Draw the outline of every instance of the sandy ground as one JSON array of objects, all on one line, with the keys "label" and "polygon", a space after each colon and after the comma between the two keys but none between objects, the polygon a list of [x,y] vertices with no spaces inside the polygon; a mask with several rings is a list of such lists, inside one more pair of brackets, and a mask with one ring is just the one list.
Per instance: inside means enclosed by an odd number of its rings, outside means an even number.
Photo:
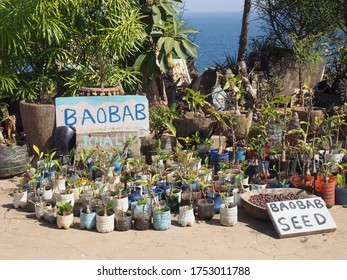
[{"label": "sandy ground", "polygon": [[333,232],[316,234],[280,239],[270,221],[265,221],[254,218],[245,212],[243,208],[239,208],[238,223],[232,227],[221,226],[219,222],[219,215],[215,215],[211,221],[198,221],[191,227],[180,227],[177,222],[177,214],[172,214],[172,224],[170,229],[166,231],[157,231],[152,229],[145,231],[130,230],[125,232],[116,231],[104,234],[93,231],[81,230],[79,226],[79,218],[75,216],[75,225],[68,230],[58,229],[56,225],[37,220],[34,213],[29,213],[24,210],[14,208],[12,202],[12,191],[16,185],[6,180],[0,180],[0,260],[7,260],[149,260],[290,260],[347,260],[347,208],[336,205],[329,210],[337,226],[337,230]]}]

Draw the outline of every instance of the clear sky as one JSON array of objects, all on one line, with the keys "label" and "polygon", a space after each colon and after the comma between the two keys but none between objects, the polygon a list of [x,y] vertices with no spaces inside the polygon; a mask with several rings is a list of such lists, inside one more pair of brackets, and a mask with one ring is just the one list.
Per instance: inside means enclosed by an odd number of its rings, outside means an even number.
[{"label": "clear sky", "polygon": [[243,10],[244,2],[244,0],[184,0],[185,6],[185,7],[188,11],[189,12],[228,12],[232,11],[239,12]]}]

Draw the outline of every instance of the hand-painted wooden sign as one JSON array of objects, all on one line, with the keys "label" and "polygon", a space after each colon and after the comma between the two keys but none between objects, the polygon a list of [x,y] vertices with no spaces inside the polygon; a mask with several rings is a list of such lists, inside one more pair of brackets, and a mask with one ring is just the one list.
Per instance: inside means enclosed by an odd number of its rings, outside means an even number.
[{"label": "hand-painted wooden sign", "polygon": [[322,198],[318,197],[311,198],[267,203],[266,206],[267,211],[271,219],[280,238],[311,234],[316,233],[336,231],[337,227],[326,206]]},{"label": "hand-painted wooden sign", "polygon": [[118,131],[116,132],[101,132],[87,133],[77,134],[76,137],[77,151],[85,150],[89,150],[98,149],[102,151],[109,151],[115,154],[115,150],[122,150],[125,144],[130,138],[135,137],[134,142],[130,145],[130,149],[135,155],[140,156],[140,141],[138,137],[138,131]]},{"label": "hand-painted wooden sign", "polygon": [[84,133],[101,132],[138,130],[140,136],[144,136],[149,134],[149,118],[148,101],[145,96],[127,95],[122,96],[97,96],[56,98],[56,114],[57,126],[72,126],[76,128],[77,134]]}]

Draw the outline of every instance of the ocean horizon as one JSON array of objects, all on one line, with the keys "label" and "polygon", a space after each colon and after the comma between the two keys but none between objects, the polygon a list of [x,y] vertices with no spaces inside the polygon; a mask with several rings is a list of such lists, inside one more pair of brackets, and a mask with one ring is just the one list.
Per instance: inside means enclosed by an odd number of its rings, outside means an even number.
[{"label": "ocean horizon", "polygon": [[[198,57],[194,59],[196,67],[200,73],[203,73],[206,68],[217,64],[221,64],[225,61],[227,56],[232,57],[237,56],[242,22],[243,11],[238,12],[213,12],[209,13],[201,12],[184,12],[184,18],[188,27],[197,29],[199,33],[192,36],[193,40],[198,46]],[[256,14],[251,14],[250,19],[247,44],[249,44],[251,38],[261,34],[260,27],[260,22],[256,18]]]}]

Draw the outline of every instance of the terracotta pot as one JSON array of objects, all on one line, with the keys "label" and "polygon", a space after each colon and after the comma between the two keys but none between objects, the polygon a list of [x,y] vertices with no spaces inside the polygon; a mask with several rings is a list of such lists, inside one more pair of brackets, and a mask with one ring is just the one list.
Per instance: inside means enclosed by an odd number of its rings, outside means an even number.
[{"label": "terracotta pot", "polygon": [[119,86],[110,86],[102,88],[100,87],[81,87],[79,90],[79,95],[82,96],[109,96],[120,95],[121,93],[121,87]]},{"label": "terracotta pot", "polygon": [[[322,174],[318,174],[316,177],[316,181],[323,182],[325,182],[325,176]],[[328,181],[329,183],[336,182],[337,177],[335,176],[329,176]]]},{"label": "terracotta pot", "polygon": [[327,208],[331,208],[335,203],[335,191],[336,181],[334,182],[328,182],[328,183],[316,180],[315,183],[315,194],[318,196],[323,197],[321,198],[325,201]]},{"label": "terracotta pot", "polygon": [[314,177],[309,175],[302,176],[300,175],[295,175],[290,178],[290,182],[292,187],[303,189],[309,192],[313,192],[314,182]]}]

